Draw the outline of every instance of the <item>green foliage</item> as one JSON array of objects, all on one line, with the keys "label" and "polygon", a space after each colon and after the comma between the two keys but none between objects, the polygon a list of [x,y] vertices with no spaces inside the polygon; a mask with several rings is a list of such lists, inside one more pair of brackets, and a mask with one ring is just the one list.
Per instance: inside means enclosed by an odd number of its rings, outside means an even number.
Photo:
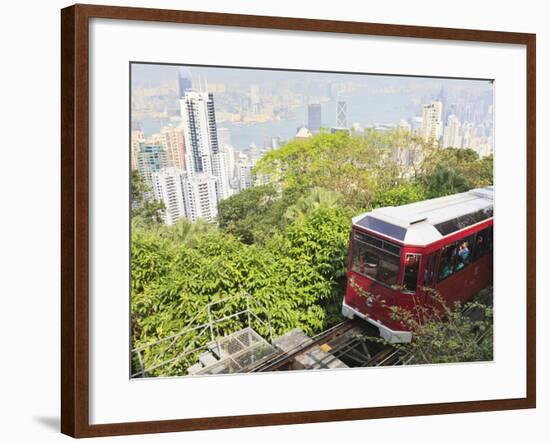
[{"label": "green foliage", "polygon": [[340,196],[338,193],[318,187],[314,187],[296,201],[294,205],[288,207],[284,215],[285,218],[292,221],[303,218],[313,211],[321,207],[334,208],[339,207]]},{"label": "green foliage", "polygon": [[[447,303],[435,289],[427,287],[423,288],[430,300],[429,307],[425,304],[417,302],[412,307],[408,308],[387,304],[383,301],[372,298],[383,308],[388,310],[390,319],[399,323],[403,328],[412,332],[412,341],[408,343],[396,343],[390,344],[400,351],[400,362],[406,365],[462,362],[489,361],[493,359],[493,310],[486,299],[482,301],[481,296],[463,305],[456,303],[452,306]],[[356,291],[366,297],[370,297],[370,293],[357,284],[351,281]],[[387,345],[389,343],[381,338],[369,338],[368,339]]]},{"label": "green foliage", "polygon": [[162,216],[165,209],[164,203],[152,200],[146,198],[146,194],[151,191],[151,190],[141,178],[136,170],[132,170],[131,175],[131,187],[130,191],[131,201],[131,210],[132,220],[136,219],[141,220],[141,222],[149,224],[162,222]]},{"label": "green foliage", "polygon": [[423,161],[422,168],[423,175],[426,177],[425,181],[429,182],[431,178],[438,176],[446,175],[450,177],[454,175],[454,180],[459,180],[463,182],[460,186],[451,186],[451,190],[446,186],[447,191],[438,192],[437,183],[429,192],[429,197],[444,195],[449,194],[444,192],[448,191],[454,193],[477,187],[484,187],[493,183],[493,156],[491,155],[480,159],[477,153],[471,149],[441,148],[430,152]]},{"label": "green foliage", "polygon": [[[403,351],[402,362],[409,364],[433,364],[455,362],[465,362],[488,361],[493,360],[493,308],[475,300],[462,306],[458,303],[451,307],[444,300],[434,289],[427,289],[432,299],[432,303],[437,306],[431,312],[424,305],[417,305],[413,311],[392,307],[393,319],[401,321],[409,329],[413,332],[413,338],[411,344],[394,344]],[[471,314],[474,310],[478,313],[476,319]]]},{"label": "green foliage", "polygon": [[360,136],[343,133],[330,134],[322,133],[306,140],[294,140],[264,155],[256,167],[256,172],[269,177],[284,189],[301,189],[315,187],[321,187],[337,193],[341,196],[341,205],[357,209],[369,207],[375,194],[390,189],[404,177],[404,169],[396,159],[396,153],[409,145],[416,155],[423,150],[424,143],[401,131],[394,131],[384,134],[371,130]]},{"label": "green foliage", "polygon": [[[275,336],[297,327],[310,334],[321,331],[337,319],[327,307],[335,296],[341,296],[342,279],[345,274],[349,217],[340,209],[319,208],[286,229],[263,247],[245,244],[233,236],[221,231],[206,233],[198,237],[196,246],[174,245],[155,234],[137,230],[132,237],[132,313],[135,348],[183,329],[208,303],[243,293],[250,293],[269,317]],[[245,326],[239,318],[222,324],[218,330],[222,335]],[[155,371],[155,375],[182,374],[183,365],[178,364]],[[224,305],[226,315],[230,315],[242,308],[242,304]],[[164,351],[162,347],[145,356],[152,361]],[[187,342],[193,347],[205,343],[199,338],[196,342]],[[169,358],[162,353],[161,358]],[[199,319],[206,322],[205,317]]]},{"label": "green foliage", "polygon": [[454,170],[443,168],[437,168],[430,174],[423,177],[423,180],[425,189],[425,193],[428,198],[432,198],[440,196],[450,195],[461,192],[467,191],[470,187],[465,177],[459,172]]},{"label": "green foliage", "polygon": [[[353,216],[375,207],[396,206],[492,184],[493,157],[479,159],[476,153],[467,149],[440,149],[399,130],[386,133],[368,131],[364,134],[322,133],[306,140],[294,140],[266,154],[256,167],[256,175],[267,176],[271,183],[243,191],[219,203],[217,224],[181,220],[174,226],[159,224],[162,208],[146,202],[145,193],[150,192],[136,174],[132,175],[132,334],[134,349],[180,331],[191,324],[206,323],[205,308],[209,303],[232,297],[218,306],[217,315],[228,316],[243,309],[243,293],[249,293],[256,302],[253,308],[256,314],[269,316],[275,337],[299,326],[307,335],[317,333],[342,320],[340,308],[345,289],[350,222]],[[481,327],[465,323],[449,310],[445,324],[431,320],[420,324],[411,348],[420,355],[430,354],[433,362],[450,360],[457,344],[471,346]],[[148,364],[166,361],[190,349],[198,348],[212,339],[206,334],[192,333],[172,346],[168,343],[144,349],[144,358]],[[153,370],[152,375],[181,375],[197,358],[190,356]],[[242,317],[234,317],[217,325],[219,336],[237,330],[247,325]],[[485,345],[485,354],[493,349],[483,338],[472,355],[460,353],[460,358],[484,357],[478,347]],[[257,332],[266,333],[264,325],[256,324]],[[457,337],[448,335],[450,329],[459,331]]]},{"label": "green foliage", "polygon": [[283,192],[278,192],[273,185],[265,185],[246,189],[220,203],[218,207],[218,221],[219,227],[228,233],[240,238],[243,243],[250,244],[254,243],[263,244],[271,238],[274,232],[279,232],[286,226],[287,221],[284,217],[287,208],[299,198],[300,192],[291,189]]},{"label": "green foliage", "polygon": [[427,194],[425,187],[416,182],[404,182],[383,192],[378,192],[375,196],[372,203],[373,207],[377,207],[398,206],[424,200]]}]

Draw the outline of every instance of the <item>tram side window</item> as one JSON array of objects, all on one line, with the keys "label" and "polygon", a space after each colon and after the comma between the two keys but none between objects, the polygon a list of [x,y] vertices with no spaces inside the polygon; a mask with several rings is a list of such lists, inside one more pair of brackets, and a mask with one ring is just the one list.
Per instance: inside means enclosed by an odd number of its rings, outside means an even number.
[{"label": "tram side window", "polygon": [[407,254],[405,260],[404,280],[403,281],[404,289],[409,292],[416,292],[418,278],[419,266],[421,255]]},{"label": "tram side window", "polygon": [[465,267],[471,262],[472,258],[472,250],[474,245],[475,235],[470,236],[458,241],[458,245],[456,263],[455,271],[460,270]]},{"label": "tram side window", "polygon": [[478,232],[476,237],[472,260],[475,261],[481,257],[492,251],[492,228],[488,228]]},{"label": "tram side window", "polygon": [[457,253],[457,243],[447,245],[442,251],[439,266],[439,275],[438,280],[441,281],[451,276],[454,272],[454,264]]},{"label": "tram side window", "polygon": [[433,284],[435,277],[435,271],[436,255],[434,252],[428,259],[427,263],[425,265],[424,270],[423,285],[427,287],[431,286]]}]

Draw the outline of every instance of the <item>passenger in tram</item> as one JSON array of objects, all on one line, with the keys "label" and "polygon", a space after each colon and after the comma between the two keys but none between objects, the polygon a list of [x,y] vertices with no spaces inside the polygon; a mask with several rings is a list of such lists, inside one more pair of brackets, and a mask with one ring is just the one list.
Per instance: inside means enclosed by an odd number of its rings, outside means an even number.
[{"label": "passenger in tram", "polygon": [[457,270],[461,269],[469,262],[470,250],[468,241],[464,241],[460,244],[458,252],[459,261],[457,264]]}]

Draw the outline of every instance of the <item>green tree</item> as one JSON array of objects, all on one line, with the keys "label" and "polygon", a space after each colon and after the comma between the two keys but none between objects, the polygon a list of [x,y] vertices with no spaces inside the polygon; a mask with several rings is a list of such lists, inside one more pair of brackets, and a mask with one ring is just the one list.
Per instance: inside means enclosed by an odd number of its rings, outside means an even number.
[{"label": "green tree", "polygon": [[376,208],[377,207],[398,206],[419,201],[426,199],[426,190],[424,186],[418,182],[404,182],[397,185],[397,186],[381,192],[377,192],[373,199],[372,206]]},{"label": "green tree", "polygon": [[[390,319],[399,323],[403,328],[412,332],[412,339],[410,343],[396,343],[390,344],[401,352],[400,361],[404,364],[433,364],[455,362],[489,361],[493,359],[493,308],[477,298],[463,305],[457,303],[451,306],[444,299],[435,289],[423,287],[430,300],[431,308],[419,303],[410,308],[386,304],[380,301],[380,305],[388,311]],[[368,297],[370,292],[365,291],[362,287],[351,281],[357,291]],[[367,338],[388,345],[387,341],[380,338]]]},{"label": "green tree", "polygon": [[383,134],[371,129],[361,135],[349,135],[345,133],[328,134],[322,133],[305,140],[294,140],[273,151],[267,153],[256,166],[256,173],[266,176],[283,189],[306,189],[314,187],[321,187],[341,195],[343,206],[359,209],[371,206],[374,195],[386,191],[405,179],[407,169],[398,158],[409,146],[415,157],[419,157],[424,145],[422,142],[401,131],[394,131]]},{"label": "green tree", "polygon": [[[475,300],[463,305],[458,303],[451,307],[445,301],[435,290],[428,291],[432,299],[432,303],[437,306],[430,312],[426,307],[419,305],[412,311],[392,306],[392,319],[402,322],[413,334],[413,338],[410,344],[395,344],[402,352],[401,361],[407,364],[429,364],[484,361],[489,361],[493,359],[493,308]],[[473,311],[477,312],[477,318],[469,314]]]},{"label": "green tree", "polygon": [[[319,332],[340,319],[334,308],[336,298],[341,299],[347,259],[347,241],[349,229],[349,217],[340,209],[319,208],[303,218],[287,226],[281,234],[274,236],[266,246],[249,245],[222,231],[212,231],[198,237],[196,246],[192,248],[159,237],[157,232],[134,231],[132,242],[132,312],[134,348],[173,334],[185,328],[208,303],[243,293],[250,293],[267,313],[276,336],[298,327],[310,335]],[[197,348],[206,342],[202,339],[183,341],[169,351],[161,346],[145,353],[148,362],[168,360],[184,347]],[[184,374],[185,369],[194,360],[186,360],[181,363],[154,371],[156,375]],[[240,329],[246,325],[241,319],[235,318],[218,325],[218,330],[221,335]],[[236,301],[223,304],[223,314],[232,315],[244,306]],[[206,316],[197,320],[206,322]]]},{"label": "green tree", "polygon": [[339,206],[340,196],[338,193],[319,187],[314,187],[296,201],[296,203],[287,208],[284,217],[289,220],[293,221],[304,217],[308,214],[321,207],[334,208]]},{"label": "green tree", "polygon": [[131,199],[131,214],[132,218],[141,218],[144,223],[161,223],[163,214],[165,208],[163,203],[149,199],[145,196],[152,191],[141,178],[136,170],[132,170],[131,175],[131,189],[130,193]]},{"label": "green tree", "polygon": [[438,168],[431,173],[423,177],[426,196],[429,198],[444,196],[466,191],[470,188],[466,179],[461,172],[443,168]]},{"label": "green tree", "polygon": [[[444,172],[441,171],[451,171],[456,176],[461,176],[465,183],[466,190],[478,187],[484,187],[493,184],[493,156],[491,155],[480,159],[478,154],[473,149],[443,148],[432,150],[426,157],[422,164],[422,174],[426,177],[432,177]],[[433,194],[434,189],[432,188],[430,193]],[[465,186],[458,186],[462,188]]]}]

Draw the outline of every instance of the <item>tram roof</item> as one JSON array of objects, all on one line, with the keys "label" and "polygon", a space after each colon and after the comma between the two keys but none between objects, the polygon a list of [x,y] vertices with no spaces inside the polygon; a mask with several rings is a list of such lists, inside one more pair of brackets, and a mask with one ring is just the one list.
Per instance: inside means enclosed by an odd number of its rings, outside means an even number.
[{"label": "tram roof", "polygon": [[407,244],[423,246],[434,242],[448,235],[487,219],[493,217],[493,185],[483,188],[474,189],[467,192],[427,200],[395,207],[391,206],[377,209],[357,216],[353,218],[353,225],[368,229]]}]

